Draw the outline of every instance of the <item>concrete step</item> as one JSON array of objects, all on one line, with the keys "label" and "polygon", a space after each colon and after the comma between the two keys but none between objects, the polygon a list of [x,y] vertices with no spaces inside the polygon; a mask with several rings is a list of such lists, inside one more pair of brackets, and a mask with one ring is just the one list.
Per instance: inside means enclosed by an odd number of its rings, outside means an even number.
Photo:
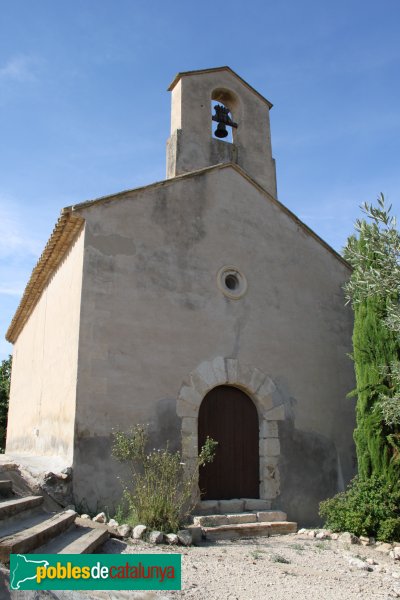
[{"label": "concrete step", "polygon": [[214,527],[228,525],[264,522],[283,522],[287,521],[287,515],[282,511],[277,511],[267,510],[269,511],[248,512],[222,515],[218,514],[214,515],[193,516],[193,524],[197,526],[206,527]]},{"label": "concrete step", "polygon": [[277,510],[270,510],[266,511],[261,511],[257,512],[257,521],[260,522],[283,522],[287,521],[287,515],[285,512]]},{"label": "concrete step", "polygon": [[283,522],[264,522],[224,525],[213,527],[203,527],[203,534],[207,540],[211,541],[226,540],[232,540],[247,537],[253,537],[278,535],[296,533],[297,529],[297,523],[285,521]]},{"label": "concrete step", "polygon": [[7,519],[16,515],[24,511],[37,507],[43,503],[43,496],[26,496],[26,497],[7,500],[0,502],[0,520]]},{"label": "concrete step", "polygon": [[208,527],[216,527],[226,525],[253,523],[257,523],[257,515],[254,513],[236,513],[238,514],[226,515],[211,515],[197,516],[193,517],[193,523],[195,526]]},{"label": "concrete step", "polygon": [[103,525],[101,528],[84,527],[73,524],[68,530],[59,535],[48,543],[35,549],[33,553],[44,554],[88,554],[93,552],[106,541],[110,535],[107,527]]},{"label": "concrete step", "polygon": [[79,538],[62,549],[59,553],[62,554],[81,554],[92,553],[99,547],[109,539],[110,535],[107,528],[102,529],[98,528],[95,529],[89,528],[86,532],[82,532]]},{"label": "concrete step", "polygon": [[25,529],[28,529],[45,521],[50,515],[44,512],[40,506],[33,509],[19,513],[7,519],[0,521],[0,540],[6,537],[11,536]]},{"label": "concrete step", "polygon": [[12,481],[10,480],[1,480],[0,483],[0,497],[9,496],[13,493],[12,485]]},{"label": "concrete step", "polygon": [[33,526],[26,529],[24,528],[11,535],[4,537],[0,539],[0,560],[3,562],[9,562],[9,557],[11,553],[28,553],[34,549],[45,544],[48,541],[67,529],[74,521],[77,515],[76,511],[67,510],[60,513],[56,514]]}]

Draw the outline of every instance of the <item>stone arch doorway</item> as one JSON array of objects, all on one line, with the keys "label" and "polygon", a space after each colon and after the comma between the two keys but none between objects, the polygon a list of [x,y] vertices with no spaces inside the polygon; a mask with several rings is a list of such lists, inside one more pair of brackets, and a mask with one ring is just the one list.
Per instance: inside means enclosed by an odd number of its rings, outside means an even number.
[{"label": "stone arch doorway", "polygon": [[198,442],[200,450],[208,436],[218,441],[217,451],[213,462],[200,468],[199,475],[199,486],[202,499],[258,498],[260,481],[259,472],[259,421],[256,407],[250,397],[241,390],[232,386],[222,385],[214,388],[206,394],[200,406],[198,420]]},{"label": "stone arch doorway", "polygon": [[177,400],[177,415],[181,418],[182,454],[183,459],[189,471],[196,466],[198,451],[198,418],[200,407],[205,396],[209,391],[219,386],[232,386],[245,392],[253,401],[257,410],[259,421],[259,456],[260,486],[256,498],[268,500],[273,500],[280,494],[280,480],[278,463],[280,455],[280,444],[278,434],[278,421],[282,421],[285,417],[285,407],[272,379],[256,367],[243,364],[236,359],[218,356],[211,360],[202,362],[192,371],[188,375],[180,388]]}]

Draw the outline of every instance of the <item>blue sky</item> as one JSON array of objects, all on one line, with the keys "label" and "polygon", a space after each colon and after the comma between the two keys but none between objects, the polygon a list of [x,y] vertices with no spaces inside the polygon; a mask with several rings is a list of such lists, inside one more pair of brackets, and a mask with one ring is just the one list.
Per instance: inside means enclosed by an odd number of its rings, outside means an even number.
[{"label": "blue sky", "polygon": [[170,98],[166,88],[178,71],[229,65],[274,104],[271,114],[273,153],[277,161],[278,198],[337,250],[341,249],[352,229],[362,201],[373,201],[382,190],[393,205],[395,214],[400,215],[400,45],[399,38],[400,4],[398,0],[321,2],[314,0],[203,2],[180,1],[92,0],[62,2],[53,0],[0,0],[0,360],[12,349],[3,339],[26,283],[63,206],[163,179],[165,172],[165,143],[169,133]]}]

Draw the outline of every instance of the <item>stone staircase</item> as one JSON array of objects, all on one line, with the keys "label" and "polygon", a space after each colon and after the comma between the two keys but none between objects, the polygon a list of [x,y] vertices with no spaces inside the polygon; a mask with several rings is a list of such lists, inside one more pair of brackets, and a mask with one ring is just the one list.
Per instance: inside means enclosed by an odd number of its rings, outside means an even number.
[{"label": "stone staircase", "polygon": [[[244,537],[252,537],[288,534],[297,532],[297,523],[288,521],[286,513],[278,510],[270,510],[270,503],[264,500],[252,499],[235,499],[233,500],[207,501],[200,503],[197,512],[202,514],[193,517],[193,526],[201,527],[203,538],[210,541],[238,539]],[[206,514],[210,508],[214,509],[215,514]]]},{"label": "stone staircase", "polygon": [[50,511],[45,507],[43,496],[37,495],[18,496],[13,490],[13,484],[11,480],[4,479],[0,481],[0,561],[6,564],[10,561],[10,553],[64,553],[77,554],[92,553],[110,537],[106,526],[93,528],[89,526],[83,526],[75,522],[77,514],[74,510]]}]

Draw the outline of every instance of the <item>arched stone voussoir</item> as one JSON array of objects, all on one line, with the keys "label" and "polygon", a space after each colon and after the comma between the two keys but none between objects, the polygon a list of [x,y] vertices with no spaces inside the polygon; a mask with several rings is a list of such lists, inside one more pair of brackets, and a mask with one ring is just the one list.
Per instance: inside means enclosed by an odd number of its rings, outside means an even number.
[{"label": "arched stone voussoir", "polygon": [[188,417],[197,418],[200,405],[202,400],[202,396],[191,386],[184,384],[180,389],[177,401],[177,415],[182,418]]},{"label": "arched stone voussoir", "polygon": [[275,421],[284,420],[285,418],[285,408],[283,404],[281,404],[276,406],[265,412],[263,416],[265,420],[270,421]]},{"label": "arched stone voussoir", "polygon": [[258,369],[249,365],[245,365],[238,363],[236,373],[236,384],[241,386],[240,387],[253,395],[254,395],[263,382],[266,376]]},{"label": "arched stone voussoir", "polygon": [[190,381],[192,386],[202,398],[205,394],[216,386],[226,384],[228,383],[228,378],[225,360],[223,357],[217,357],[210,361],[203,361],[190,375]]},{"label": "arched stone voussoir", "polygon": [[217,357],[210,361],[204,361],[191,372],[187,382],[183,384],[177,401],[182,400],[184,405],[181,409],[179,416],[194,416],[191,409],[186,410],[186,404],[199,407],[204,396],[215,387],[226,384],[236,386],[252,396],[258,407],[259,412],[263,414],[273,408],[273,402],[272,395],[277,388],[271,378],[256,367],[242,364],[236,359],[230,358]]}]

